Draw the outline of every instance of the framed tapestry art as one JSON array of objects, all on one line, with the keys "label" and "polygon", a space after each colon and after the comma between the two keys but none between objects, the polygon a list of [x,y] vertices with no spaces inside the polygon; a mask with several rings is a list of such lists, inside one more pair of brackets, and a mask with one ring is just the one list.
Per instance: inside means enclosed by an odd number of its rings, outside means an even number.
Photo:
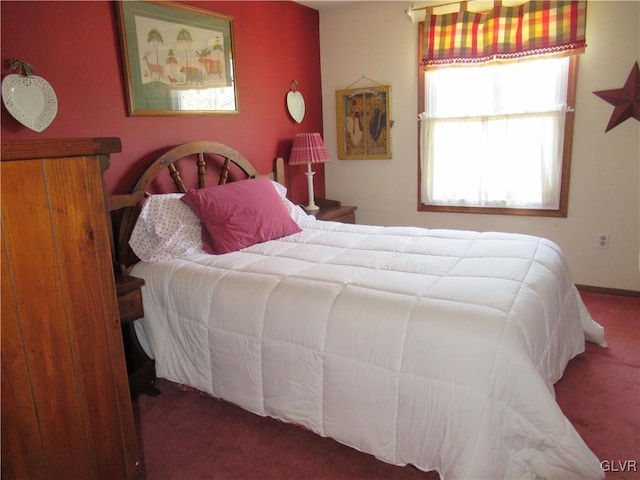
[{"label": "framed tapestry art", "polygon": [[347,160],[356,159],[391,159],[390,131],[391,123],[389,117],[390,89],[388,85],[377,86],[336,91],[336,115],[338,158]]},{"label": "framed tapestry art", "polygon": [[134,115],[238,114],[238,105],[234,66],[232,17],[206,10],[172,2],[123,1],[116,2],[119,24],[125,81],[127,87],[129,114]]}]

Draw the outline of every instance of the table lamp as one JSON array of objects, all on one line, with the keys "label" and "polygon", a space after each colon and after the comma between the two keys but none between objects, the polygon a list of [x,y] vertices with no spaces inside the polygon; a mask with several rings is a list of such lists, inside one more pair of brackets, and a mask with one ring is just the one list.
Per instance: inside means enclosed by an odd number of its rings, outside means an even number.
[{"label": "table lamp", "polygon": [[327,162],[331,160],[321,137],[319,133],[300,133],[295,136],[289,162],[290,165],[308,164],[306,173],[307,177],[309,194],[309,201],[308,205],[303,207],[305,210],[310,212],[320,210],[314,201],[313,176],[316,173],[312,171],[311,164]]}]

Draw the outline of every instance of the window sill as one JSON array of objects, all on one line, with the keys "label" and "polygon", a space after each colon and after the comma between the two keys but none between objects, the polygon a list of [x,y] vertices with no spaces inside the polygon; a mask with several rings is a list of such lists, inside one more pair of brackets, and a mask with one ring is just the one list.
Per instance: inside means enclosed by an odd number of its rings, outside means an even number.
[{"label": "window sill", "polygon": [[479,214],[500,215],[525,216],[548,217],[567,217],[567,212],[559,209],[554,210],[544,209],[517,208],[495,207],[458,206],[446,205],[429,205],[418,203],[418,211],[431,212],[454,213]]}]

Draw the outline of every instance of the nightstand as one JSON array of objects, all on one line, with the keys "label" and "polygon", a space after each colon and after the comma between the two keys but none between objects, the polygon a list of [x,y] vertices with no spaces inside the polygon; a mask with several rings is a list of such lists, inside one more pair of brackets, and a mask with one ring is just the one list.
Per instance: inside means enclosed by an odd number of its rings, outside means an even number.
[{"label": "nightstand", "polygon": [[320,208],[317,212],[308,212],[320,220],[332,221],[355,224],[355,212],[358,207],[352,206],[342,206],[341,202],[322,198],[315,198],[314,201]]},{"label": "nightstand", "polygon": [[155,397],[161,393],[155,386],[155,361],[147,356],[139,342],[135,330],[134,321],[144,316],[141,288],[144,284],[144,280],[128,275],[117,275],[116,280],[116,287],[126,362],[131,398],[143,393]]}]

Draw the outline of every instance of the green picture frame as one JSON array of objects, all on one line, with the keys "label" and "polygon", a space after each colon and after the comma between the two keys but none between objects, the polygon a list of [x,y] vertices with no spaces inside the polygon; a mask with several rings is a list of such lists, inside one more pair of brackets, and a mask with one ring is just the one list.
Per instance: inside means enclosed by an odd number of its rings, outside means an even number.
[{"label": "green picture frame", "polygon": [[117,1],[116,5],[129,115],[202,115],[239,114],[234,62],[233,17],[186,5],[163,1]]}]

